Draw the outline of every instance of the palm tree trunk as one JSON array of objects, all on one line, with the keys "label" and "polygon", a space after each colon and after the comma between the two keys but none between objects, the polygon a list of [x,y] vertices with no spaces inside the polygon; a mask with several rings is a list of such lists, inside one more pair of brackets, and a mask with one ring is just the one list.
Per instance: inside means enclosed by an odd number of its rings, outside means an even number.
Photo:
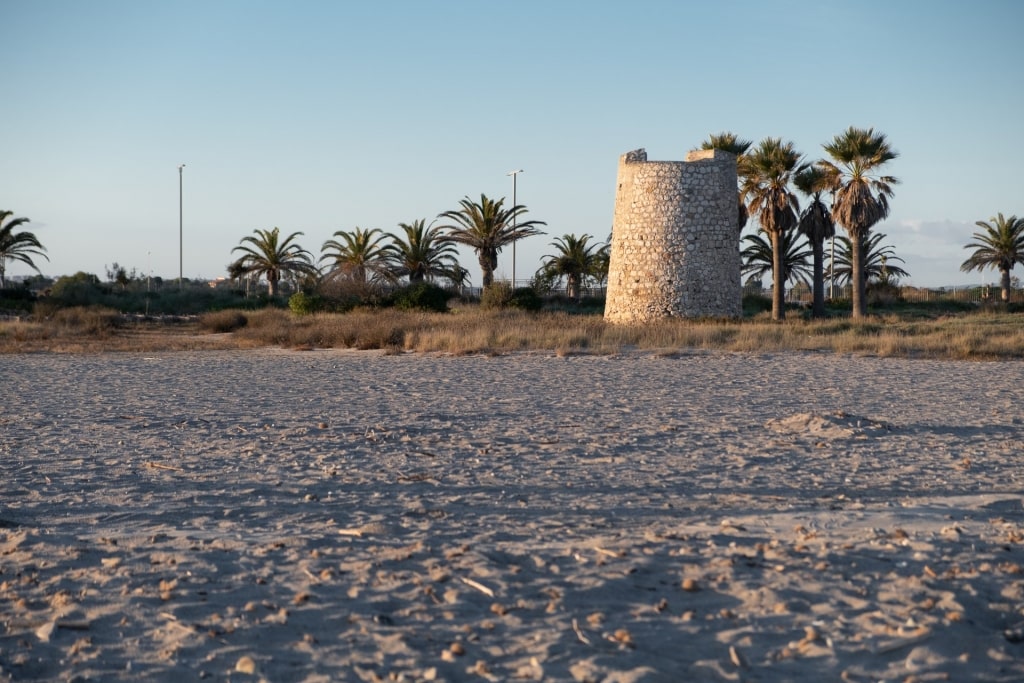
[{"label": "palm tree trunk", "polygon": [[1000,268],[1001,276],[1001,298],[1004,303],[1008,303],[1010,299],[1010,291],[1011,285],[1010,274],[1010,270],[1005,268]]},{"label": "palm tree trunk", "polygon": [[493,270],[491,266],[491,261],[488,255],[481,253],[478,259],[482,274],[482,288],[485,289],[489,287],[493,284]]},{"label": "palm tree trunk", "polygon": [[486,249],[478,252],[478,262],[481,268],[482,274],[482,287],[487,288],[493,284],[494,275],[494,271],[497,267],[498,262],[497,249]]},{"label": "palm tree trunk", "polygon": [[812,246],[813,256],[813,292],[812,317],[817,318],[825,317],[824,278],[824,271],[823,267],[824,255],[824,247],[823,240],[813,240]]},{"label": "palm tree trunk", "polygon": [[852,315],[854,319],[866,317],[866,279],[863,269],[865,236],[857,235],[851,235],[851,251],[852,271],[851,275],[852,295]]},{"label": "palm tree trunk", "polygon": [[772,319],[776,321],[785,320],[785,288],[784,257],[781,231],[775,230],[771,234],[773,257],[773,282],[772,305]]},{"label": "palm tree trunk", "polygon": [[277,295],[277,278],[270,274],[268,277],[268,294],[271,298]]}]

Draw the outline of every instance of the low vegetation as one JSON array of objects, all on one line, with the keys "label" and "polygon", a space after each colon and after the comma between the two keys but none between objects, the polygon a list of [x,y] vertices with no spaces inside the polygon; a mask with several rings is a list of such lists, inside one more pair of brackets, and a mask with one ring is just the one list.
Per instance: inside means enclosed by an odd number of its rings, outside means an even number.
[{"label": "low vegetation", "polygon": [[196,316],[155,319],[125,316],[104,308],[65,308],[43,321],[0,321],[0,353],[47,351],[69,352],[243,349],[262,347],[380,349],[390,353],[435,352],[458,355],[542,352],[564,355],[646,352],[667,356],[701,350],[751,353],[792,352],[818,352],[897,357],[988,360],[1024,358],[1024,315],[996,306],[986,309],[938,304],[902,305],[883,310],[859,321],[843,315],[816,321],[793,314],[783,323],[770,321],[770,312],[752,312],[743,320],[664,321],[642,326],[606,325],[600,313],[557,310],[486,309],[477,304],[457,304],[448,312],[359,308],[343,313],[320,312],[297,314],[282,308],[215,311]]}]

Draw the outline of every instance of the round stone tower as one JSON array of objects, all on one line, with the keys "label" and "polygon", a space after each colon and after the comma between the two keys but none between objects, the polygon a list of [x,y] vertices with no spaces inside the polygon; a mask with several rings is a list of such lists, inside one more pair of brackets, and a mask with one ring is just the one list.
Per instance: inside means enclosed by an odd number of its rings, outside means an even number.
[{"label": "round stone tower", "polygon": [[640,323],[668,317],[739,317],[742,313],[738,213],[737,168],[735,155],[719,150],[689,152],[684,162],[648,162],[645,150],[639,148],[620,157],[612,234],[605,319],[614,323]]}]

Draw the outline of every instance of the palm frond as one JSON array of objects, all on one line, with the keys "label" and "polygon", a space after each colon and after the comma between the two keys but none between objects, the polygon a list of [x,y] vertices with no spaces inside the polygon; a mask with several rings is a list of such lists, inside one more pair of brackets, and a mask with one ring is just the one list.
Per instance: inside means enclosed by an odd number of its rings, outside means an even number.
[{"label": "palm frond", "polygon": [[746,153],[753,141],[741,139],[737,134],[730,131],[724,131],[719,133],[710,135],[701,145],[698,149],[703,150],[721,150],[729,152],[739,157]]},{"label": "palm frond", "polygon": [[8,261],[20,262],[28,266],[37,272],[40,272],[32,257],[40,257],[49,260],[41,243],[34,233],[26,231],[15,232],[16,229],[30,222],[28,218],[23,217],[6,220],[12,215],[11,211],[0,211],[0,287],[6,286],[6,265]]},{"label": "palm frond", "polygon": [[503,247],[528,237],[543,234],[539,227],[547,224],[538,220],[519,220],[528,211],[524,205],[517,205],[504,209],[504,198],[493,200],[481,193],[480,202],[474,202],[468,196],[459,201],[460,209],[443,212],[438,217],[452,221],[439,227],[450,241],[467,246],[476,251],[483,275],[484,287],[490,286],[497,263],[497,255]]},{"label": "palm frond", "polygon": [[[809,285],[813,276],[813,270],[808,260],[813,256],[806,241],[799,240],[801,236],[797,231],[791,230],[781,233],[783,272],[778,280],[782,283],[792,283],[801,282]],[[774,264],[773,256],[774,252],[770,235],[762,230],[744,237],[745,246],[741,253],[742,263],[741,273],[759,278],[767,274],[773,274]]]}]

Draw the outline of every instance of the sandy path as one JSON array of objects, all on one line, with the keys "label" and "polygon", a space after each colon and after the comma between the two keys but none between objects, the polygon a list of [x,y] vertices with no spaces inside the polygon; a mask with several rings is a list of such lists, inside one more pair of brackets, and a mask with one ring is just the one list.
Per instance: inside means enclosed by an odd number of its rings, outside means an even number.
[{"label": "sandy path", "polygon": [[1024,468],[1022,464],[1024,364],[847,358],[820,354],[453,358],[341,352],[253,352],[0,356],[0,551],[0,680],[405,680],[749,681],[890,680],[1020,681],[1024,675]]}]

